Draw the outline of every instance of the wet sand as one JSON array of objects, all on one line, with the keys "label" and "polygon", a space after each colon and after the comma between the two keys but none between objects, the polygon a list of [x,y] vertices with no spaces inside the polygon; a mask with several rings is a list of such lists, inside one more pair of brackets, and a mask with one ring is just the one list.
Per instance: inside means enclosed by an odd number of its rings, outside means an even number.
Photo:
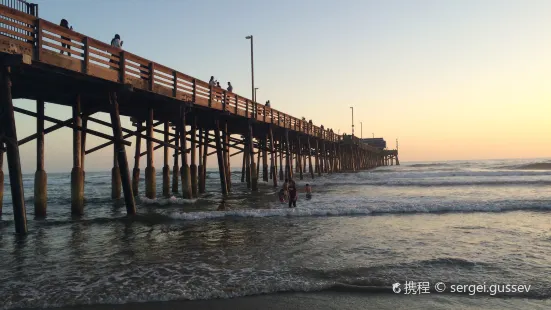
[{"label": "wet sand", "polygon": [[428,294],[418,295],[370,294],[333,292],[316,292],[312,293],[285,293],[244,297],[229,299],[223,299],[188,301],[175,301],[121,304],[122,305],[97,305],[50,308],[60,310],[90,309],[105,310],[126,310],[135,309],[144,310],[165,309],[208,310],[231,309],[249,310],[256,309],[270,310],[281,309],[295,310],[304,309],[377,309],[408,310],[417,309],[421,310],[430,309],[454,309],[469,310],[488,309],[492,310],[513,309],[549,309],[551,305],[551,300],[524,299],[520,298],[499,298],[483,296],[469,296]]}]

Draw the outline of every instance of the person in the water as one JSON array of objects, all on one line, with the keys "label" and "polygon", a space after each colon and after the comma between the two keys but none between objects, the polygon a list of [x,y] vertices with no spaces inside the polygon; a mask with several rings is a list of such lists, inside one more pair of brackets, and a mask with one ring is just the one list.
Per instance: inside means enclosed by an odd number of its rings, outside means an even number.
[{"label": "person in the water", "polygon": [[289,184],[289,180],[286,178],[282,188],[284,193],[284,198],[285,202],[288,198],[289,196],[288,192],[289,194],[289,188],[288,190]]},{"label": "person in the water", "polygon": [[288,186],[289,200],[289,208],[294,207],[296,207],[297,196],[297,190],[295,182],[291,179],[289,182]]},{"label": "person in the water", "polygon": [[278,195],[280,202],[283,203],[285,202],[285,193],[283,188],[279,191]]},{"label": "person in the water", "polygon": [[309,199],[312,197],[311,190],[311,186],[308,184],[305,185],[305,190],[306,198]]}]

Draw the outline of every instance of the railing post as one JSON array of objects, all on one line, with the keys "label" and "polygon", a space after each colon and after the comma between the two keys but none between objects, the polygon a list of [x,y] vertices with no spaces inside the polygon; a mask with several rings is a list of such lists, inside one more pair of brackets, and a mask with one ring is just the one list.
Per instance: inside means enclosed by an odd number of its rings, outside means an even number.
[{"label": "railing post", "polygon": [[154,79],[154,63],[152,62],[150,62],[149,67],[150,74],[149,85],[149,90],[152,91],[153,91]]},{"label": "railing post", "polygon": [[176,98],[177,96],[177,85],[178,87],[177,78],[177,73],[174,69],[172,73],[173,77],[173,97]]},{"label": "railing post", "polygon": [[196,81],[195,77],[192,81],[192,102],[195,103],[196,101]]},{"label": "railing post", "polygon": [[[119,74],[120,82],[124,84],[125,83],[126,75],[126,64],[125,57],[126,59],[125,52],[126,51],[122,51],[120,52],[119,63]],[[87,67],[88,69],[88,65],[87,63]],[[85,50],[88,51],[88,50],[89,49]]]},{"label": "railing post", "polygon": [[35,59],[38,61],[40,61],[41,56],[42,40],[42,32],[43,34],[42,27],[42,23],[40,19],[37,19],[36,22],[36,40],[34,48],[35,55]]},{"label": "railing post", "polygon": [[225,113],[226,112],[226,108],[227,94],[225,90],[223,91],[222,104],[222,109]]},{"label": "railing post", "polygon": [[213,90],[213,86],[211,85],[209,85],[209,94],[208,107],[210,108],[212,106]]},{"label": "railing post", "polygon": [[235,105],[234,114],[236,114],[237,116],[238,112],[238,106],[239,102],[238,95],[235,95]]},{"label": "railing post", "polygon": [[246,117],[249,118],[250,118],[249,115],[249,100],[247,99],[245,99],[246,103]]},{"label": "railing post", "polygon": [[267,107],[263,106],[263,114],[264,122],[266,122],[266,108]]}]

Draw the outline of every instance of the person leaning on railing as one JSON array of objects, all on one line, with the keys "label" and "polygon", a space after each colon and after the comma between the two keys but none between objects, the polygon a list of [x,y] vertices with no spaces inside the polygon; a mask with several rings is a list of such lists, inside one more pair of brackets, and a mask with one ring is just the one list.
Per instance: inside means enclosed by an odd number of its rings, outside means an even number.
[{"label": "person leaning on railing", "polygon": [[[73,26],[69,27],[68,21],[66,19],[62,19],[60,23],[60,26],[70,30],[73,30]],[[70,45],[65,43],[62,43],[62,47],[64,48],[71,49]],[[61,37],[62,40],[71,41],[70,38],[62,36]],[[62,54],[65,52],[62,50],[59,52]],[[68,56],[71,56],[71,53],[68,52]]]},{"label": "person leaning on railing", "polygon": [[[111,41],[111,46],[118,48],[122,48],[123,42],[124,41],[121,41],[119,34],[115,34],[114,38]],[[110,59],[110,63],[116,63],[116,61],[112,59]],[[116,68],[112,68],[115,69],[116,71]]]}]

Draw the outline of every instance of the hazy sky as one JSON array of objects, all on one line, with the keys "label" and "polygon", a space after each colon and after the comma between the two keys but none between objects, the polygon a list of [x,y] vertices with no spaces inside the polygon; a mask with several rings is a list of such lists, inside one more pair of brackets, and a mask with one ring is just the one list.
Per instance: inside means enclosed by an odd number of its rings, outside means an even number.
[{"label": "hazy sky", "polygon": [[[462,0],[458,1],[319,1],[262,1],[154,1],[148,0],[116,1],[98,0],[94,1],[38,0],[40,17],[56,23],[65,17],[76,31],[108,43],[117,32],[125,41],[123,49],[204,80],[213,75],[222,83],[231,80],[235,92],[250,98],[250,44],[244,37],[253,33],[255,45],[255,82],[260,103],[270,99],[273,107],[298,117],[304,116],[337,131],[350,133],[350,106],[354,106],[356,134],[360,136],[360,120],[363,124],[363,136],[383,136],[392,149],[399,137],[400,160],[405,161],[502,158],[551,157],[551,27],[551,1]],[[46,170],[52,172],[71,171],[71,129],[65,129],[46,136]],[[107,170],[112,166],[111,148],[87,157],[86,170]],[[24,173],[35,170],[35,143],[29,143],[21,148]],[[25,116],[17,116],[19,140],[35,131],[35,120]],[[63,119],[70,117],[70,109],[47,105],[46,114]],[[35,110],[33,101],[17,101],[15,105]],[[160,149],[155,157],[157,169],[161,169],[162,153]],[[88,138],[90,148],[103,140]],[[130,163],[134,147],[127,148]],[[232,158],[233,167],[239,165],[240,159]],[[213,156],[209,161],[211,167],[216,162]]]}]

